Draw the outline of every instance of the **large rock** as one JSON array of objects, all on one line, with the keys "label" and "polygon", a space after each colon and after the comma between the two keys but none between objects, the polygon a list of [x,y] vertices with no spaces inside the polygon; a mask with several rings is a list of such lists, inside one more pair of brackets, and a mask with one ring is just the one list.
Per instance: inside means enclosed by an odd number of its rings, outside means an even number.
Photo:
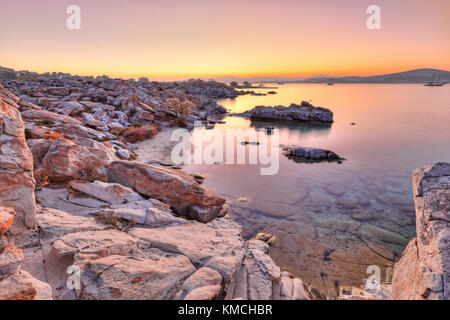
[{"label": "large rock", "polygon": [[157,253],[153,253],[152,258],[136,258],[118,255],[114,255],[90,261],[86,264],[81,273],[82,290],[79,296],[83,299],[93,299],[98,300],[102,299],[115,300],[119,299],[134,300],[159,300],[172,298],[181,283],[192,274],[196,271],[187,257],[179,255],[173,256],[158,255]]},{"label": "large rock", "polygon": [[29,109],[21,113],[23,117],[26,121],[42,123],[48,126],[59,125],[63,124],[76,125],[80,125],[81,121],[78,120],[69,116],[62,115],[46,110],[41,110]]},{"label": "large rock", "polygon": [[450,300],[450,163],[436,163],[414,171],[412,180],[416,211],[416,226],[417,238],[410,242],[404,252],[399,262],[395,265],[392,286],[394,299],[425,299],[429,300],[442,299]]},{"label": "large rock", "polygon": [[19,272],[11,276],[0,282],[0,300],[52,300],[52,290],[50,286],[46,283],[39,280],[31,276],[28,272],[24,271],[19,271]]},{"label": "large rock", "polygon": [[181,300],[190,300],[188,299],[197,300],[211,300],[217,296],[221,291],[222,276],[216,271],[208,267],[204,267],[199,269],[184,282],[182,286],[178,291],[174,299]]},{"label": "large rock", "polygon": [[110,161],[113,159],[107,150],[100,149],[76,144],[69,140],[59,138],[55,140],[45,156],[42,160],[42,165],[36,173],[43,177],[48,177],[49,181],[62,182],[66,182],[72,180],[90,181],[99,180],[106,180],[106,168]]},{"label": "large rock", "polygon": [[179,215],[188,216],[199,221],[206,222],[210,221],[219,215],[226,200],[211,191],[202,187],[190,176],[182,171],[169,169],[153,165],[149,165],[125,161],[115,161],[108,168],[108,181],[122,184],[133,189],[142,195],[149,197],[156,198],[171,206]]},{"label": "large rock", "polygon": [[302,147],[283,147],[283,153],[284,155],[295,160],[316,162],[327,161],[331,161],[329,162],[335,161],[344,160],[332,151],[318,148]]},{"label": "large rock", "polygon": [[288,107],[282,106],[268,107],[270,106],[256,106],[254,109],[244,112],[243,115],[253,119],[287,121],[317,122],[325,123],[329,123],[333,122],[333,112],[327,108],[315,107],[311,105],[303,105],[292,104]]},{"label": "large rock", "polygon": [[149,230],[141,228],[136,228],[129,232],[131,235],[141,240],[140,248],[150,247],[178,254],[186,255],[196,267],[208,267],[218,272],[226,282],[230,281],[236,273],[244,256],[245,250],[245,246],[240,234],[240,226],[230,220],[225,218],[215,220],[208,224],[199,223],[195,221],[187,224]]},{"label": "large rock", "polygon": [[11,207],[15,209],[17,215],[14,224],[21,225],[32,228],[36,225],[36,208],[34,195],[35,181],[33,177],[33,160],[32,155],[26,143],[24,129],[24,125],[16,103],[19,99],[0,85],[0,206]]},{"label": "large rock", "polygon": [[70,186],[73,189],[96,198],[102,201],[112,204],[120,204],[143,200],[145,199],[130,188],[117,184],[111,183],[107,183],[100,181],[95,181],[91,183],[78,181],[71,181]]}]

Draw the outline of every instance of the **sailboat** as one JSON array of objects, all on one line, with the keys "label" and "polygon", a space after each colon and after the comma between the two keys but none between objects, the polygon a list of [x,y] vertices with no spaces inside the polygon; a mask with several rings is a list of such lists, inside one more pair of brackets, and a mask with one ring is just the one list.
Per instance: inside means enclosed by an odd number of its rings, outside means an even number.
[{"label": "sailboat", "polygon": [[432,76],[432,77],[431,81],[425,83],[425,86],[432,86],[430,87],[438,86],[442,86],[446,83],[440,81],[440,75],[435,73]]}]

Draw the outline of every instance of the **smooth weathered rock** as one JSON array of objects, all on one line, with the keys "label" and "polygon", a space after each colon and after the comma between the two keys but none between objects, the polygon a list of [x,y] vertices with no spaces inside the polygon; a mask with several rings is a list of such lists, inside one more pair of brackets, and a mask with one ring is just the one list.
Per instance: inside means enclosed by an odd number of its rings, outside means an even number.
[{"label": "smooth weathered rock", "polygon": [[103,257],[113,255],[131,255],[133,251],[137,250],[136,240],[132,237],[123,232],[115,230],[102,230],[100,231],[87,231],[72,233],[63,236],[53,243],[52,247],[57,256],[61,257],[69,255],[78,255],[81,260],[84,255]]},{"label": "smooth weathered rock", "polygon": [[394,268],[392,287],[392,295],[394,299],[422,299],[433,300],[450,299],[450,163],[436,163],[414,171],[412,180],[416,211],[416,226],[417,238],[409,243],[400,260]]},{"label": "smooth weathered rock", "polygon": [[297,278],[292,279],[287,272],[281,273],[280,269],[273,261],[268,254],[269,246],[264,242],[260,240],[251,240],[246,243],[246,253],[236,277],[233,279],[232,283],[228,286],[225,299],[268,300],[309,300],[309,296],[306,293],[305,289],[301,280]]},{"label": "smooth weathered rock", "polygon": [[80,125],[81,121],[69,116],[58,114],[50,111],[44,110],[39,110],[29,109],[21,113],[23,118],[27,121],[39,122],[51,127],[55,125],[67,124],[70,125]]},{"label": "smooth weathered rock", "polygon": [[52,292],[51,287],[47,284],[32,277],[28,272],[24,271],[19,271],[19,272],[7,278],[0,282],[0,300],[48,300],[52,299]]},{"label": "smooth weathered rock", "polygon": [[[189,299],[188,296],[193,297],[204,297],[198,300],[210,300],[218,295],[221,291],[221,286],[222,278],[220,274],[216,271],[208,267],[204,267],[199,269],[184,282],[182,286],[178,291],[175,297],[177,300]],[[192,292],[198,289],[202,289],[195,292]],[[217,285],[219,289],[217,293]]]},{"label": "smooth weathered rock", "polygon": [[170,226],[163,228],[154,229],[150,232],[146,229],[136,228],[129,232],[131,235],[141,240],[141,246],[147,245],[148,246],[173,253],[186,255],[196,267],[208,267],[218,272],[226,282],[231,280],[234,276],[238,269],[244,256],[245,250],[244,243],[240,235],[240,226],[226,218],[215,219],[215,220],[208,224],[204,224],[196,222],[175,226]]},{"label": "smooth weathered rock", "polygon": [[184,299],[185,300],[212,300],[216,298],[220,293],[222,289],[223,288],[219,285],[209,285],[211,286],[206,286],[197,288],[188,293]]},{"label": "smooth weathered rock", "polygon": [[81,288],[80,298],[85,299],[93,299],[98,300],[102,299],[113,300],[123,299],[128,300],[153,300],[170,299],[175,293],[179,285],[196,270],[187,257],[182,255],[166,257],[155,253],[152,259],[142,258],[137,258],[114,255],[90,261],[85,265],[81,273],[82,290]]},{"label": "smooth weathered rock", "polygon": [[16,103],[19,99],[0,85],[0,206],[11,207],[15,209],[17,215],[14,224],[21,225],[32,228],[36,225],[36,210],[34,194],[35,182],[33,175],[33,159],[25,140],[24,125]]},{"label": "smooth weathered rock", "polygon": [[182,224],[190,222],[185,219],[174,216],[168,207],[164,207],[160,205],[154,205],[157,200],[151,199],[148,200],[138,201],[118,205],[114,205],[110,208],[95,212],[93,214],[97,215],[114,217],[124,219],[139,224],[144,225],[155,226],[167,224]]},{"label": "smooth weathered rock", "polygon": [[69,140],[63,139],[56,139],[45,156],[42,160],[42,165],[35,174],[47,177],[50,181],[65,182],[72,180],[90,181],[99,180],[106,180],[106,168],[108,164],[108,155],[106,151],[98,149],[75,144]]},{"label": "smooth weathered rock", "polygon": [[69,190],[65,188],[42,188],[36,192],[36,198],[41,207],[60,210],[77,215],[85,215],[102,209],[108,206],[109,204],[87,195]]},{"label": "smooth weathered rock", "polygon": [[112,204],[119,204],[132,202],[137,201],[144,200],[144,198],[129,188],[115,183],[107,183],[100,181],[95,181],[91,183],[85,182],[75,181],[71,181],[69,185],[74,190],[78,191],[96,198],[102,201]]},{"label": "smooth weathered rock", "polygon": [[122,184],[133,189],[142,195],[150,197],[156,198],[171,206],[179,215],[188,216],[202,222],[206,222],[210,221],[219,215],[226,200],[211,191],[198,185],[196,181],[187,174],[179,170],[175,170],[164,168],[159,166],[143,164],[125,161],[115,161],[108,168],[108,181]]}]

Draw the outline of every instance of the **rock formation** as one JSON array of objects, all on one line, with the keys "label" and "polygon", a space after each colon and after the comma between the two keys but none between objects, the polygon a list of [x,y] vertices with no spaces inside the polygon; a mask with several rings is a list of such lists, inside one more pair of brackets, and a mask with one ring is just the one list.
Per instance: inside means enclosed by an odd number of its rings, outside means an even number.
[{"label": "rock formation", "polygon": [[15,225],[33,228],[36,224],[36,218],[35,214],[36,208],[34,195],[35,181],[33,177],[33,158],[26,143],[24,131],[24,125],[17,104],[19,99],[0,85],[0,206],[9,207],[13,207],[16,212]]},{"label": "rock formation", "polygon": [[273,107],[265,106],[257,106],[251,110],[245,112],[240,115],[254,119],[262,120],[285,121],[317,122],[318,123],[333,123],[333,112],[329,109],[318,107],[313,107],[310,103],[303,101],[300,105],[296,104],[292,104],[288,107],[284,106],[277,106]]},{"label": "rock formation", "polygon": [[289,158],[300,161],[309,161],[313,162],[330,161],[330,162],[344,160],[344,159],[340,157],[335,153],[331,151],[323,149],[316,148],[302,147],[283,147],[283,154]]},{"label": "rock formation", "polygon": [[[229,88],[201,82],[198,89],[190,82],[179,85],[166,84],[154,91],[156,84],[144,82],[132,83],[100,77],[95,79],[60,76],[25,82],[14,80],[7,82],[21,96],[21,100],[2,87],[0,93],[0,299],[236,299],[309,299],[301,281],[280,270],[268,255],[269,245],[259,240],[243,241],[240,226],[226,217],[226,200],[200,185],[198,181],[183,171],[118,159],[133,160],[133,146],[115,130],[131,126],[130,121],[141,120],[158,127],[157,118],[164,118],[172,112],[160,105],[165,97],[170,95],[193,100],[209,114],[224,111],[208,99],[212,97],[235,94]],[[12,230],[16,220],[28,226],[19,235]],[[33,170],[39,182],[35,197]],[[203,96],[192,95],[186,92],[200,92]]]},{"label": "rock formation", "polygon": [[437,300],[450,300],[450,163],[437,163],[415,170],[413,174],[413,189],[416,211],[416,223],[417,237],[408,244],[399,262],[395,265],[392,286],[394,299]]}]

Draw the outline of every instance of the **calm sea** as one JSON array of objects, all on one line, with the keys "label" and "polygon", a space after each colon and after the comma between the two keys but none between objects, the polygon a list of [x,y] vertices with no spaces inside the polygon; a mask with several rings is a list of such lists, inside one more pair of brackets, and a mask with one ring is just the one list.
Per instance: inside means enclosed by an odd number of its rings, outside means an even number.
[{"label": "calm sea", "polygon": [[[184,168],[189,172],[206,173],[205,185],[226,198],[230,204],[229,215],[243,225],[243,235],[248,239],[260,232],[273,233],[278,239],[270,254],[282,268],[301,278],[307,284],[332,298],[344,286],[363,286],[363,279],[368,277],[367,267],[380,268],[382,281],[389,281],[393,265],[400,256],[405,246],[415,235],[415,215],[411,184],[411,174],[414,169],[438,161],[450,161],[450,85],[442,87],[428,87],[418,84],[337,84],[330,86],[323,84],[285,84],[276,89],[277,95],[257,96],[241,96],[235,99],[218,101],[233,112],[241,112],[259,105],[288,105],[306,100],[317,106],[327,107],[333,111],[335,122],[329,126],[256,122],[237,117],[225,117],[226,124],[217,124],[214,130],[237,128],[258,130],[268,125],[275,125],[279,130],[280,144],[326,148],[347,159],[342,163],[297,163],[281,155],[278,175],[262,176],[257,165],[190,165]],[[258,93],[269,89],[257,89]],[[259,148],[250,144],[247,148]]]}]

